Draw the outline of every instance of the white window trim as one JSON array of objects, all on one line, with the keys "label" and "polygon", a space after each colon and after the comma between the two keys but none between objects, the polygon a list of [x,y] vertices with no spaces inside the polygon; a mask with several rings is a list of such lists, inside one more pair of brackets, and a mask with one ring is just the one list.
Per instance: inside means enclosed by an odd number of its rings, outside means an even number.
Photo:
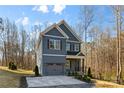
[{"label": "white window trim", "polygon": [[[61,50],[61,41],[59,40],[53,39],[49,39],[49,49],[57,50]],[[50,40],[54,40],[52,41],[51,42],[53,42],[54,46],[53,44],[54,48],[51,48],[50,46]],[[57,45],[58,44],[60,45]]]}]

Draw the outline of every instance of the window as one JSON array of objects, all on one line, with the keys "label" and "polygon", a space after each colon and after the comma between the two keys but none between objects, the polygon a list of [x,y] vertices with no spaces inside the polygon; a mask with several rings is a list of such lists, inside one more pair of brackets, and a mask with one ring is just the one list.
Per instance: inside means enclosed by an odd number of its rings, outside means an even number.
[{"label": "window", "polygon": [[74,44],[74,51],[79,51],[79,44]]},{"label": "window", "polygon": [[68,51],[72,50],[70,48],[70,43],[67,43],[66,46],[66,50]]},{"label": "window", "polygon": [[49,40],[49,49],[61,50],[60,49],[60,40],[50,39]]}]

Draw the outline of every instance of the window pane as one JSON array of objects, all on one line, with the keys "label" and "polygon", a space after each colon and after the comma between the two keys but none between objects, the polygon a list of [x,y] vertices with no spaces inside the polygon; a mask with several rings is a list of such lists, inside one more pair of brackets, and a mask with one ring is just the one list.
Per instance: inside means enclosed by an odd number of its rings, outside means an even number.
[{"label": "window pane", "polygon": [[60,50],[60,40],[58,40],[50,39],[49,42],[49,48],[52,49]]},{"label": "window pane", "polygon": [[66,50],[69,51],[70,51],[70,43],[67,43],[66,46]]},{"label": "window pane", "polygon": [[60,50],[60,40],[56,40],[56,49]]},{"label": "window pane", "polygon": [[79,44],[75,44],[74,47],[74,51],[79,51]]},{"label": "window pane", "polygon": [[53,39],[50,39],[49,42],[49,47],[50,49],[54,49],[54,43]]}]

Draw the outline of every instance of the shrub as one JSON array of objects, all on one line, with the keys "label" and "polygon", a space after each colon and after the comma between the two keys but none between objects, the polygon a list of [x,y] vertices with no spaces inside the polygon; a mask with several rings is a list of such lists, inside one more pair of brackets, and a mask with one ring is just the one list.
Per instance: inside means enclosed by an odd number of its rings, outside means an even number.
[{"label": "shrub", "polygon": [[69,76],[71,76],[71,72],[69,70],[68,75]]},{"label": "shrub", "polygon": [[74,77],[77,79],[82,80],[82,75],[78,75]]},{"label": "shrub", "polygon": [[82,79],[83,80],[87,82],[91,82],[91,78],[87,75],[84,75]]},{"label": "shrub", "polygon": [[34,70],[35,72],[35,76],[39,76],[39,70],[37,65],[36,65]]},{"label": "shrub", "polygon": [[12,62],[11,66],[11,70],[17,70],[17,66]]},{"label": "shrub", "polygon": [[10,62],[9,65],[9,69],[13,70],[17,70],[17,66],[13,63],[15,62]]},{"label": "shrub", "polygon": [[92,78],[91,69],[89,66],[88,71],[88,76]]},{"label": "shrub", "polygon": [[78,76],[78,73],[76,72],[74,72],[74,76]]},{"label": "shrub", "polygon": [[12,64],[11,66],[12,62],[9,62],[9,67],[7,68],[11,69],[11,68]]},{"label": "shrub", "polygon": [[72,76],[75,76],[75,72],[72,72]]}]

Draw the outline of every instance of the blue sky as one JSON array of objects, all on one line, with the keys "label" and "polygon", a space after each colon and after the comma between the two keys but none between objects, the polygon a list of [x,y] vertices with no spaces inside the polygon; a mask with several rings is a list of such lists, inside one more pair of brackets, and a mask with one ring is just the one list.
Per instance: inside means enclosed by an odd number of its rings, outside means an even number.
[{"label": "blue sky", "polygon": [[[27,5],[27,6],[22,5],[18,6],[20,5],[13,6],[15,5],[2,6],[1,4],[0,9],[0,17],[4,18],[8,17],[11,22],[15,22],[18,26],[23,25],[28,30],[26,31],[31,31],[31,26],[36,25],[34,24],[39,24],[43,25],[46,21],[47,22],[50,24],[57,22],[58,22],[63,19],[69,24],[69,25],[74,26],[78,21],[80,10],[80,6],[76,5],[60,5],[54,6],[56,5],[44,6]],[[95,16],[93,26],[98,26],[104,30],[106,27],[110,27],[108,28],[113,29],[112,26],[114,22],[112,12],[110,6],[94,6],[95,10],[94,9]],[[33,32],[31,32],[32,37],[33,36]],[[37,37],[39,34],[38,32]]]},{"label": "blue sky", "polygon": [[[67,5],[69,6],[63,5],[52,5],[46,6],[40,5],[42,6],[35,6],[29,5],[25,6],[23,5],[17,6],[19,5],[14,6],[10,5],[11,6],[0,6],[0,17],[4,17],[3,18],[7,17],[12,21],[13,21],[18,25],[24,24],[23,25],[28,29],[30,29],[32,25],[36,24],[40,24],[42,25],[46,22],[48,22],[50,24],[57,22],[58,22],[63,19],[67,21],[68,24],[72,26],[76,24],[78,20],[80,11],[80,6],[76,5]],[[112,24],[113,26],[113,18],[110,6],[94,6],[95,10],[95,16],[94,20],[95,20],[93,24],[96,25],[100,25],[101,27],[102,28],[111,27]]]}]

